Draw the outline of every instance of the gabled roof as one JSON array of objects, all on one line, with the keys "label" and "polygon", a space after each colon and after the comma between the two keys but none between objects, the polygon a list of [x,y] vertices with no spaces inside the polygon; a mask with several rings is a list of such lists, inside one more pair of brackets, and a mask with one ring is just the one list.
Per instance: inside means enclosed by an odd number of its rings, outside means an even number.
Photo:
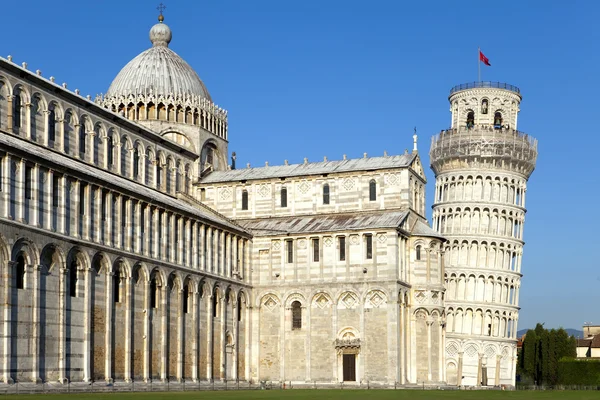
[{"label": "gabled roof", "polygon": [[214,171],[201,179],[199,183],[211,183],[278,178],[316,175],[334,173],[399,168],[408,168],[418,154],[414,153],[401,155],[364,158],[296,164],[250,168],[222,171]]},{"label": "gabled roof", "polygon": [[411,235],[416,236],[421,236],[438,238],[443,240],[447,239],[442,235],[427,225],[426,223],[419,219],[415,223],[411,232],[410,231]]},{"label": "gabled roof", "polygon": [[387,228],[398,228],[402,223],[409,213],[408,211],[401,210],[397,211],[358,212],[350,213],[340,213],[324,215],[312,215],[268,218],[241,220],[235,221],[258,236],[279,236],[287,234],[312,233],[317,233],[356,230],[382,229]]}]

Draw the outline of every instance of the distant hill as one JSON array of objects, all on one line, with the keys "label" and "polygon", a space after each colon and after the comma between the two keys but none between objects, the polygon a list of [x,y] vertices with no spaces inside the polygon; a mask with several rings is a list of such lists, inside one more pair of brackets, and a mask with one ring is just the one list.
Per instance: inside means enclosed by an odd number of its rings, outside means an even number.
[{"label": "distant hill", "polygon": [[[568,328],[570,329],[565,329],[569,335],[574,336],[577,338],[582,338],[583,336],[583,331],[581,330],[574,329]],[[527,332],[530,328],[526,329],[523,329],[518,331],[517,333],[517,337],[519,338]]]}]

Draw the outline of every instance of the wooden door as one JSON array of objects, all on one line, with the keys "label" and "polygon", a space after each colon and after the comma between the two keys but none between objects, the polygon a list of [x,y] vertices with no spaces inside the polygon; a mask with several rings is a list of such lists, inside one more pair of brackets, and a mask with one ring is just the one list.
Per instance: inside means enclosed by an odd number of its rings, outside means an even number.
[{"label": "wooden door", "polygon": [[356,381],[356,354],[343,354],[343,381]]}]

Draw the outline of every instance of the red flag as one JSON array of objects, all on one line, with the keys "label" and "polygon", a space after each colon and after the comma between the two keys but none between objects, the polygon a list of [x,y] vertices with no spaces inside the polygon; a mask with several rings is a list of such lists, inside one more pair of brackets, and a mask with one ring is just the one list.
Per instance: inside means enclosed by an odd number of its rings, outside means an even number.
[{"label": "red flag", "polygon": [[485,65],[490,66],[492,65],[489,63],[489,59],[480,51],[479,52],[479,57],[480,61],[484,63]]}]

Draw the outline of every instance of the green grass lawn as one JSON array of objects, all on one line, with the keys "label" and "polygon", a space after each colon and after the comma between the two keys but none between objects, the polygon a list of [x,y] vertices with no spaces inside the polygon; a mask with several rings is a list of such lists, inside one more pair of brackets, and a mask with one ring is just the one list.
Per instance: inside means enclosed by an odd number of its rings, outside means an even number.
[{"label": "green grass lawn", "polygon": [[348,400],[361,399],[392,400],[468,399],[508,399],[512,400],[525,399],[572,399],[583,400],[600,399],[600,391],[469,391],[430,391],[408,390],[274,390],[263,391],[255,390],[253,391],[240,391],[214,392],[206,391],[178,393],[179,392],[153,393],[142,392],[138,393],[82,394],[69,394],[0,396],[0,400],[8,399],[23,400],[35,399],[104,400],[133,400],[137,399],[152,400],[190,400],[194,399],[205,400],[244,400],[273,399]]}]

